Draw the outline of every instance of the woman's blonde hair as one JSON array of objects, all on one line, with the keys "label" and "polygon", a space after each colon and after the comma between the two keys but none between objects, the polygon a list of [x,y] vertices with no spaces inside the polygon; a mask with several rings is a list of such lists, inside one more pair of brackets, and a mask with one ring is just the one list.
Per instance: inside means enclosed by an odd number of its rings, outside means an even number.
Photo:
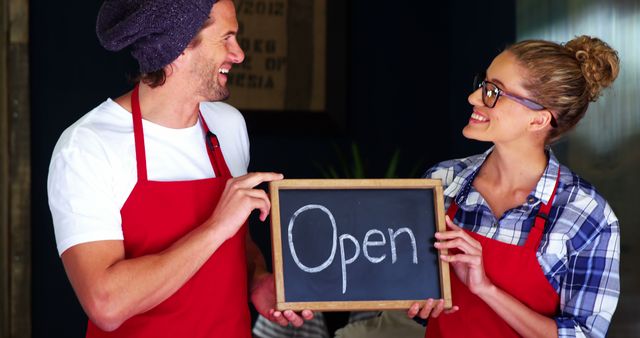
[{"label": "woman's blonde hair", "polygon": [[532,99],[555,113],[558,126],[551,131],[548,137],[548,142],[553,142],[573,128],[585,114],[590,102],[596,101],[603,89],[611,85],[619,73],[619,59],[616,51],[600,39],[588,36],[580,36],[563,44],[542,40],[526,40],[510,46],[507,50],[515,55],[521,65],[527,70],[525,88],[533,95]]}]

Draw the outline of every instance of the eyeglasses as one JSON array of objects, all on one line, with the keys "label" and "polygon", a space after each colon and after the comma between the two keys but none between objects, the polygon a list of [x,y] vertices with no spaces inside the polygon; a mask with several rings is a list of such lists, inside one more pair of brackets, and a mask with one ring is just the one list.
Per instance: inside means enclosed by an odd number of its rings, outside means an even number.
[{"label": "eyeglasses", "polygon": [[[494,108],[500,96],[504,96],[518,103],[523,105],[532,110],[538,111],[546,109],[545,107],[531,100],[508,93],[499,88],[497,85],[489,81],[485,80],[485,74],[482,73],[475,76],[474,81],[474,91],[482,87],[482,100],[485,106],[489,108]],[[557,128],[557,122],[553,114],[551,113],[551,119],[550,123],[552,127]]]}]

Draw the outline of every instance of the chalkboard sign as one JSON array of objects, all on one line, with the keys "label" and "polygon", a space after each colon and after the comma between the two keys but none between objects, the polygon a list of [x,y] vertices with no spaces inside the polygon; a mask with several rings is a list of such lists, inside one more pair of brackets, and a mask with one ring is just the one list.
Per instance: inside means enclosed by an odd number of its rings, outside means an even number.
[{"label": "chalkboard sign", "polygon": [[331,179],[327,180],[284,180],[270,183],[273,254],[273,262],[276,284],[277,309],[337,311],[350,310],[406,309],[415,302],[423,303],[427,298],[444,299],[446,308],[451,308],[451,299],[448,264],[440,260],[434,246],[434,232],[445,230],[442,186],[440,180],[420,179]]}]

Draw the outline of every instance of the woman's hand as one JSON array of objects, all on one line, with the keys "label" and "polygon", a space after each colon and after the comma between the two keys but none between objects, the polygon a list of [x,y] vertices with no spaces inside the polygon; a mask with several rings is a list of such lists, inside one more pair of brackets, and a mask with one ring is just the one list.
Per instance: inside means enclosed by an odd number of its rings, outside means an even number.
[{"label": "woman's hand", "polygon": [[413,318],[417,315],[423,319],[427,319],[430,317],[436,318],[442,313],[448,314],[456,312],[459,308],[456,306],[454,306],[450,309],[444,309],[444,299],[436,300],[431,298],[426,300],[426,303],[421,308],[421,304],[416,302],[412,304],[407,313],[409,318]]},{"label": "woman's hand", "polygon": [[486,275],[484,270],[481,244],[459,227],[452,222],[450,218],[446,215],[446,223],[450,230],[436,233],[435,237],[441,242],[437,242],[433,245],[438,249],[457,249],[462,253],[451,254],[445,255],[441,253],[440,258],[451,265],[458,278],[467,286],[472,293],[477,295],[493,287],[492,283]]}]

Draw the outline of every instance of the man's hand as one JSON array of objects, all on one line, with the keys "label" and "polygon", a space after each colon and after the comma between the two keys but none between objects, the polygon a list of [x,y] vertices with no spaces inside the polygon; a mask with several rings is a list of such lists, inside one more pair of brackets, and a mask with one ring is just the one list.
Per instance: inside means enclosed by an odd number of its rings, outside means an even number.
[{"label": "man's hand", "polygon": [[257,279],[251,289],[250,294],[251,300],[258,313],[269,320],[277,323],[282,326],[287,326],[289,323],[296,327],[302,326],[305,320],[309,320],[313,319],[313,312],[309,310],[304,310],[299,314],[291,310],[279,311],[275,310],[276,301],[275,290],[275,283],[273,274],[265,274]]},{"label": "man's hand", "polygon": [[271,207],[269,198],[264,190],[254,189],[258,184],[283,179],[283,174],[275,173],[257,172],[259,173],[250,173],[246,175],[228,180],[219,202],[207,223],[210,224],[220,230],[225,239],[231,238],[245,222],[254,209],[260,209],[260,220],[265,221]]}]

